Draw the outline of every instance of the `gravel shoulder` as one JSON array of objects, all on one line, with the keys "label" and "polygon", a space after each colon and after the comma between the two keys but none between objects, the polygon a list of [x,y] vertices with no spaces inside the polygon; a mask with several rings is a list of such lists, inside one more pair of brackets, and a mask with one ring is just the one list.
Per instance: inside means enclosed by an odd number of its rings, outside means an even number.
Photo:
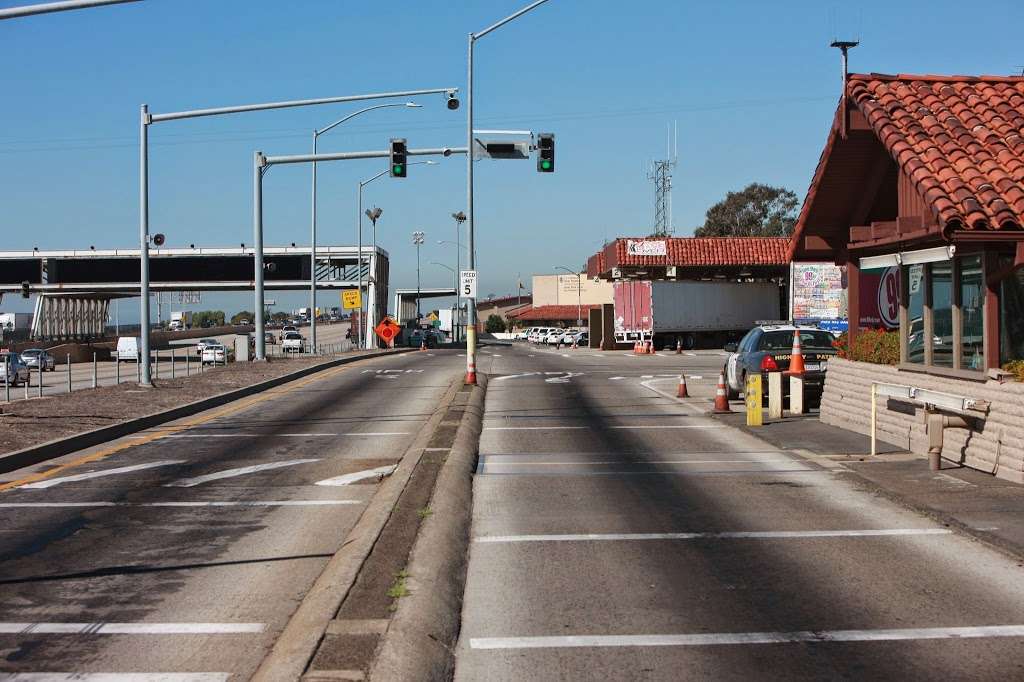
[{"label": "gravel shoulder", "polygon": [[265,363],[234,363],[187,377],[154,380],[154,388],[143,388],[133,383],[75,391],[71,393],[13,402],[0,408],[0,454],[7,453],[151,414],[271,379],[312,366],[322,364],[346,355],[359,356],[359,351],[348,354],[327,358],[304,357],[272,360]]}]

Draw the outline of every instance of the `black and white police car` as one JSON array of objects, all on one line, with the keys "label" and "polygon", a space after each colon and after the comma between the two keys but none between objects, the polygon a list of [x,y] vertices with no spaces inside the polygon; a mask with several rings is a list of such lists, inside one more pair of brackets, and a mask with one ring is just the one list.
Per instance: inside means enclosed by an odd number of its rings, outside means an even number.
[{"label": "black and white police car", "polygon": [[[767,377],[770,372],[787,371],[789,367],[795,332],[799,329],[802,353],[805,363],[805,397],[812,405],[820,400],[828,360],[837,353],[833,343],[836,338],[832,332],[812,326],[796,325],[785,323],[764,323],[752,328],[740,342],[726,344],[724,350],[730,354],[724,368],[729,398],[736,398],[744,389],[748,375],[761,374],[765,393],[767,395]],[[788,395],[789,381],[783,381],[784,395]]]}]

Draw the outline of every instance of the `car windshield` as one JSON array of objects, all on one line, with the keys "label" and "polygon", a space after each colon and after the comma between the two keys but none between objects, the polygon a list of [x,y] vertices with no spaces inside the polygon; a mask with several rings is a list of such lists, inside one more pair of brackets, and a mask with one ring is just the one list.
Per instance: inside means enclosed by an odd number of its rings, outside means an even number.
[{"label": "car windshield", "polygon": [[301,335],[295,332],[290,332],[285,335],[285,339],[288,340],[297,340],[302,338]]},{"label": "car windshield", "polygon": [[[793,344],[793,331],[770,331],[763,334],[758,350],[777,351],[791,351]],[[801,346],[803,350],[813,349],[818,350],[832,350],[834,338],[832,334],[826,331],[818,330],[807,330],[801,329],[800,334]]]},{"label": "car windshield", "polygon": [[29,349],[22,352],[21,355],[26,356],[33,356],[42,354],[42,349]]},{"label": "car windshield", "polygon": [[217,344],[216,340],[212,339],[204,339],[200,340],[199,344],[208,345],[215,345]]}]

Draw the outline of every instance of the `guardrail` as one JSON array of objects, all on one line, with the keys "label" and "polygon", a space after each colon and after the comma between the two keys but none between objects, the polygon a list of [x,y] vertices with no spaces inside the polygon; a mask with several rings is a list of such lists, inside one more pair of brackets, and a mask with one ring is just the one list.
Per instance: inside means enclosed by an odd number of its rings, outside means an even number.
[{"label": "guardrail", "polygon": [[877,404],[879,396],[912,404],[923,408],[925,412],[925,421],[929,442],[928,454],[930,470],[939,470],[943,441],[944,428],[972,428],[973,424],[967,419],[984,419],[990,406],[988,401],[961,395],[942,392],[909,385],[872,382],[871,388],[870,439],[871,456],[877,455]]}]

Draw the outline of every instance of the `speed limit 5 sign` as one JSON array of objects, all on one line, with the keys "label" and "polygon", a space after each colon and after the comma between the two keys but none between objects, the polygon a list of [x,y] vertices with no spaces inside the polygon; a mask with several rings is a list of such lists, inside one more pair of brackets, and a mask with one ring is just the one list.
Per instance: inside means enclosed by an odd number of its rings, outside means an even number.
[{"label": "speed limit 5 sign", "polygon": [[477,272],[473,270],[460,271],[460,294],[462,297],[476,299],[477,297]]}]

